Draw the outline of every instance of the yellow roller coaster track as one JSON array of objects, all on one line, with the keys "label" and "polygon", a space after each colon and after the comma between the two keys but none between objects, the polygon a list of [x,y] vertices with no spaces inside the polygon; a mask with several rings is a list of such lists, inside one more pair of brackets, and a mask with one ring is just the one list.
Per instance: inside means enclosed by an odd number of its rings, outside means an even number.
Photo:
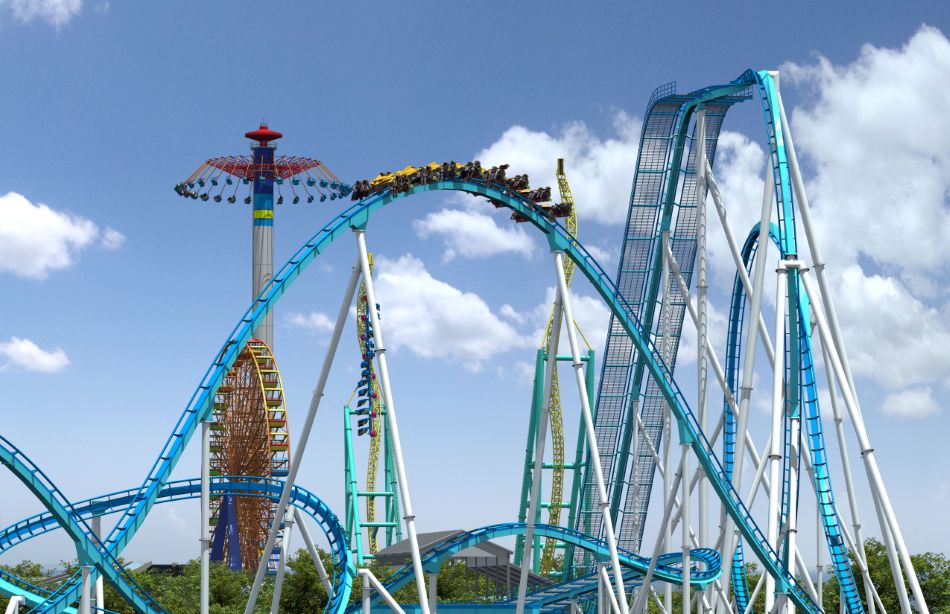
[{"label": "yellow roller coaster track", "polygon": [[[555,367],[552,377],[549,411],[551,429],[553,464],[548,524],[556,526],[560,524],[560,515],[563,498],[564,462],[564,441],[563,418],[560,397],[558,373]],[[563,159],[558,159],[557,168],[557,180],[562,204],[570,205],[570,213],[566,219],[566,227],[571,236],[577,237],[577,217],[572,194],[564,169]],[[549,574],[556,566],[556,540],[547,539],[544,546],[540,568],[541,574]],[[541,346],[548,352],[557,352],[557,348],[550,348],[550,344],[553,325],[554,313],[552,309]],[[574,262],[565,258],[564,269],[567,285],[570,286],[574,271]]]}]

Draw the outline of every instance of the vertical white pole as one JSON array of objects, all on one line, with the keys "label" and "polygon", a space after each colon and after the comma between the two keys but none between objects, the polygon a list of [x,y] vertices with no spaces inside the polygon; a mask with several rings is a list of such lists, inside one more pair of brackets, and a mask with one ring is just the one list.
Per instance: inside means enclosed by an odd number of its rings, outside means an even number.
[{"label": "vertical white pole", "polygon": [[547,351],[540,418],[536,437],[534,453],[534,462],[526,530],[523,543],[521,573],[519,577],[518,596],[516,604],[516,614],[523,614],[534,550],[534,530],[541,498],[541,489],[543,478],[543,460],[545,448],[554,374],[557,368],[557,355],[563,316],[563,303],[560,296],[556,295],[553,313],[552,328]]},{"label": "vertical white pole", "polygon": [[[691,609],[690,592],[690,551],[691,547],[690,514],[690,480],[684,478],[681,482],[681,503],[679,511],[681,518],[682,542],[682,610],[683,614],[690,614]],[[690,469],[690,458],[691,451],[689,443],[682,442],[682,461],[684,475],[689,475]]]},{"label": "vertical white pole", "polygon": [[[857,395],[832,296],[824,274],[825,265],[813,231],[810,209],[802,178],[781,95],[779,93],[778,102],[789,159],[789,167],[795,191],[798,198],[798,208],[813,261],[821,296],[827,315],[830,336],[842,364],[842,388],[847,387],[853,400],[857,405]],[[852,419],[854,428],[863,432],[862,451],[871,488],[877,493],[886,522],[890,525],[898,558],[903,566],[915,600],[918,611],[922,614],[930,614],[900,528],[898,524],[869,442],[858,406],[858,420]],[[862,434],[858,434],[859,442],[862,438]],[[896,558],[890,553],[890,558]]]},{"label": "vertical white pole", "polygon": [[605,534],[609,551],[617,598],[622,614],[629,614],[623,578],[623,571],[620,565],[612,518],[609,512],[609,503],[604,480],[596,435],[591,412],[586,384],[585,366],[581,358],[574,322],[575,321],[563,266],[563,251],[554,251],[554,259],[560,297],[569,341],[585,427],[590,458],[600,501]]},{"label": "vertical white pole", "polygon": [[433,573],[430,573],[428,578],[429,584],[428,588],[429,592],[429,607],[431,612],[435,613],[437,610],[438,597],[437,599],[438,581],[438,571]]},{"label": "vertical white pole", "polygon": [[[882,529],[885,523],[890,529],[892,538],[914,596],[916,610],[921,614],[930,614],[922,592],[892,506],[886,492],[873,449],[870,444],[858,402],[848,381],[844,367],[838,351],[838,345],[832,337],[828,321],[812,283],[807,269],[802,269],[801,277],[813,309],[823,344],[827,348],[835,374],[837,378],[856,434],[870,484],[883,516]],[[902,603],[902,609],[910,610],[910,603]]]},{"label": "vertical white pole", "polygon": [[200,557],[200,614],[208,614],[210,598],[210,559],[211,541],[210,518],[210,442],[211,438],[210,421],[206,420],[201,423],[200,495],[200,527],[199,531]]},{"label": "vertical white pole", "polygon": [[367,574],[360,574],[362,577],[362,610],[363,614],[371,614],[372,609],[371,596],[371,585],[369,577]]},{"label": "vertical white pole", "polygon": [[[861,560],[867,560],[862,531],[862,525],[858,508],[843,423],[843,419],[838,405],[836,388],[834,380],[833,370],[827,348],[821,343],[823,361],[835,428],[836,437],[839,450],[848,499],[855,540],[855,550],[860,553]],[[864,582],[869,614],[875,614],[875,603],[872,597],[873,584],[866,565],[862,567],[862,577]],[[812,317],[812,329],[817,328],[817,321]]]},{"label": "vertical white pole", "polygon": [[[788,463],[790,468],[789,473],[789,509],[787,525],[786,551],[788,552],[787,561],[788,574],[792,577],[796,577],[796,562],[801,556],[797,549],[797,521],[799,478],[798,461],[801,450],[801,417],[799,412],[789,417],[790,423],[790,446]],[[787,606],[787,614],[795,614],[795,605],[788,599]],[[811,579],[807,579],[807,570],[803,561],[801,568],[809,584]],[[792,365],[792,368],[798,368],[798,365]]]},{"label": "vertical white pole", "polygon": [[819,608],[824,610],[823,603],[823,550],[824,546],[823,541],[823,526],[821,516],[821,505],[816,492],[816,560],[817,603]]},{"label": "vertical white pole", "polygon": [[378,314],[375,307],[376,301],[374,285],[368,260],[364,231],[360,229],[354,229],[367,299],[367,312],[373,326],[377,349],[376,354],[384,401],[387,410],[385,414],[391,439],[404,515],[404,520],[406,525],[419,602],[422,614],[430,614],[424,572],[422,567],[414,514],[398,429],[396,414],[388,368],[387,356]]},{"label": "vertical white pole", "polygon": [[[769,242],[769,227],[774,197],[774,179],[769,165],[767,168],[759,226],[759,248],[754,271],[748,329],[744,351],[742,372],[739,390],[739,409],[737,423],[737,431],[739,435],[736,447],[733,475],[733,483],[741,485],[745,451],[745,438],[743,434],[747,431],[750,399],[753,387],[755,358],[757,345],[754,341],[754,334],[761,316],[761,307],[766,267],[766,247]],[[729,594],[732,567],[731,562],[739,539],[733,519],[723,511],[722,515],[726,521],[722,523],[722,543],[726,545],[723,560],[725,562],[722,581],[724,593]]]},{"label": "vertical white pole", "polygon": [[[657,560],[661,553],[663,542],[663,536],[661,532],[657,537],[647,573],[645,574],[632,611],[635,614],[639,614],[647,607],[647,603],[651,590],[651,583]],[[667,525],[671,521],[672,511],[674,500],[671,498],[665,502],[664,513],[661,522],[661,526]],[[673,490],[679,487],[680,480],[686,479],[682,474],[682,458],[681,463],[676,472],[674,479]]]},{"label": "vertical white pole", "polygon": [[[661,236],[662,261],[661,282],[663,293],[660,312],[660,332],[662,343],[659,349],[663,359],[669,364],[671,358],[672,346],[670,339],[669,315],[670,303],[670,261],[671,247],[669,243],[670,231],[664,231]],[[671,411],[669,405],[664,403],[662,444],[663,448],[663,463],[666,468],[671,467],[671,446],[672,430]],[[664,506],[675,497],[672,485],[673,479],[672,472],[666,470],[664,474],[663,484]],[[662,530],[664,551],[670,551],[672,547],[672,523],[663,524]],[[668,583],[663,583],[664,606],[667,612],[672,612],[672,585]]]},{"label": "vertical white pole", "polygon": [[294,515],[296,522],[317,572],[320,580],[326,591],[328,597],[332,598],[333,594],[333,587],[330,581],[322,560],[312,540],[309,530],[305,524],[303,516],[298,508],[294,508]]},{"label": "vertical white pole", "polygon": [[[104,580],[102,574],[98,574],[95,584],[95,590],[96,608],[101,610],[105,609],[104,588]],[[102,516],[97,516],[91,519],[91,527],[96,536],[101,540],[103,536],[101,524]]]},{"label": "vertical white pole", "polygon": [[81,568],[81,596],[80,601],[79,614],[91,614],[91,585],[90,574],[92,567],[84,564]]},{"label": "vertical white pole", "polygon": [[[774,339],[775,349],[772,390],[771,443],[769,457],[769,473],[770,477],[768,510],[767,539],[771,547],[778,553],[778,540],[781,500],[782,494],[781,489],[782,481],[780,477],[782,453],[782,430],[785,400],[784,389],[784,367],[786,280],[787,271],[784,264],[780,262],[777,272],[776,310]],[[770,574],[766,581],[765,610],[771,613],[775,600],[775,580]],[[759,254],[760,262],[765,261],[765,254]]]},{"label": "vertical white pole", "polygon": [[[707,272],[707,246],[706,174],[707,160],[706,116],[704,107],[698,110],[696,129],[696,138],[699,145],[696,164],[698,201],[697,256],[698,268],[697,293],[699,326],[697,333],[698,391],[697,395],[698,415],[701,429],[706,432],[708,427],[707,396],[707,350],[708,336],[707,295],[708,291]],[[708,545],[708,509],[706,481],[705,475],[701,472],[698,485],[698,540],[700,548]],[[689,568],[686,563],[683,568]]]},{"label": "vertical white pole", "polygon": [[288,507],[287,511],[284,518],[284,528],[281,551],[279,557],[274,589],[272,597],[271,614],[278,614],[285,572],[288,553],[290,549],[294,519],[293,508]]},{"label": "vertical white pole", "polygon": [[600,614],[605,614],[605,602],[606,604],[604,582],[602,573],[600,573],[603,568],[603,564],[598,562],[597,567],[598,571],[597,594],[597,612]]},{"label": "vertical white pole", "polygon": [[329,343],[316,387],[313,393],[298,443],[284,483],[271,527],[263,551],[244,613],[252,614],[265,576],[268,561],[273,550],[283,517],[288,507],[289,500],[310,434],[329,376],[330,371],[356,289],[360,274],[359,261],[352,271]]}]

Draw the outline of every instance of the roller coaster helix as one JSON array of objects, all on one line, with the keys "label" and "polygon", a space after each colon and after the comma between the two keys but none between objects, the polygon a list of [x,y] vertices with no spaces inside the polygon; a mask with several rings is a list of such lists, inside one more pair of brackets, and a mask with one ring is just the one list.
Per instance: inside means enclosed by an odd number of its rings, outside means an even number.
[{"label": "roller coaster helix", "polygon": [[[0,591],[26,601],[35,612],[91,611],[89,588],[102,575],[137,612],[163,612],[118,559],[155,504],[194,496],[267,499],[270,524],[245,612],[252,612],[288,508],[310,515],[324,534],[335,566],[326,576],[329,613],[346,609],[354,577],[363,580],[365,613],[401,586],[415,583],[420,613],[430,614],[425,576],[453,555],[484,540],[521,535],[528,554],[536,537],[565,543],[569,566],[556,584],[489,605],[508,610],[610,607],[614,612],[642,614],[655,584],[680,585],[686,612],[694,601],[706,612],[743,614],[764,590],[767,612],[823,612],[821,598],[804,566],[797,540],[802,494],[814,492],[821,543],[831,555],[844,607],[850,614],[881,606],[864,557],[841,409],[848,412],[893,568],[903,612],[929,612],[867,434],[811,218],[805,190],[775,73],[747,71],[733,81],[678,95],[672,86],[659,89],[648,106],[617,276],[610,276],[557,217],[572,210],[550,202],[550,189],[529,187],[526,176],[506,177],[507,168],[482,169],[479,162],[428,164],[354,183],[354,201],[308,239],[258,292],[211,361],[140,486],[74,503],[20,450],[0,436],[0,460],[47,509],[0,531],[0,552],[59,527],[74,541],[83,570],[51,592],[2,572]],[[574,528],[539,523],[540,497],[532,494],[524,522],[498,524],[462,532],[424,552],[420,551],[381,319],[366,243],[368,224],[386,206],[438,189],[482,197],[544,235],[552,251],[557,293],[546,360],[555,364],[562,330],[567,333],[584,431],[583,489],[575,504]],[[214,416],[272,309],[303,271],[335,242],[345,236],[355,237],[357,258],[343,297],[313,397],[283,478],[242,475],[173,482],[169,480],[192,436]],[[352,554],[355,535],[315,496],[296,485],[296,478],[354,297],[363,322],[360,403],[344,427],[386,434],[412,562],[381,582]],[[761,100],[769,157],[761,214],[741,249],[734,239],[712,169],[718,132],[727,110],[756,92]],[[716,206],[736,265],[725,368],[720,364],[703,322],[705,294],[690,294],[693,266],[704,284],[706,192]],[[564,259],[569,259],[612,316],[600,381],[596,382],[578,344]],[[716,427],[708,425],[705,404],[688,402],[674,374],[683,321],[687,313],[696,324],[701,353],[723,391],[723,412]],[[815,365],[818,355],[823,358],[841,463],[849,497],[850,519],[835,501],[822,425]],[[757,338],[761,338],[773,382],[769,438],[758,448],[747,426]],[[723,520],[717,539],[693,530],[690,500],[703,488],[711,489]],[[776,297],[772,335],[763,316],[765,253],[771,242],[777,246]],[[653,489],[663,495],[653,507],[661,521],[653,548],[640,547]],[[115,526],[100,539],[87,520],[110,513],[119,514]],[[754,557],[764,571],[761,581],[749,592],[742,563]],[[756,470],[749,496],[739,494],[746,461]],[[758,492],[768,495],[768,513],[752,513]],[[552,391],[548,369],[540,407],[549,407]],[[849,550],[864,581],[861,595],[849,564]],[[537,462],[544,459],[544,437],[538,437]],[[679,551],[672,541],[674,527],[682,533]],[[663,488],[652,489],[654,473],[664,480]],[[715,514],[699,507],[700,522]],[[664,590],[665,609],[671,611],[670,591]],[[381,405],[373,417],[373,393]],[[672,451],[677,443],[681,454],[677,464]]]}]

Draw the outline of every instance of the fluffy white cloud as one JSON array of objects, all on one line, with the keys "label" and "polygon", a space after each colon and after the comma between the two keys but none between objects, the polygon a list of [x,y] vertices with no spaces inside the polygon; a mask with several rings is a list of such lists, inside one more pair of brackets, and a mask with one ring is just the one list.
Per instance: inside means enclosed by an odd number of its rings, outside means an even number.
[{"label": "fluffy white cloud", "polygon": [[[610,311],[599,296],[580,295],[572,290],[570,294],[575,321],[580,331],[578,341],[583,352],[586,346],[584,342],[585,338],[596,351],[601,351],[606,340]],[[531,326],[533,330],[530,336],[533,346],[540,346],[552,312],[555,294],[555,287],[547,287],[545,300],[523,313],[518,311],[508,304],[503,305],[499,311],[502,316],[521,325]],[[566,329],[562,328],[559,347],[561,352],[568,352],[569,348]]]},{"label": "fluffy white cloud", "polygon": [[556,193],[555,167],[557,158],[565,158],[566,171],[581,220],[593,220],[604,224],[622,223],[626,218],[632,175],[639,145],[640,120],[618,111],[614,119],[615,136],[604,140],[598,139],[583,122],[572,122],[564,126],[558,134],[530,130],[521,126],[514,126],[505,131],[497,142],[475,155],[485,166],[510,163],[509,174],[529,173],[532,186],[551,186]]},{"label": "fluffy white cloud", "polygon": [[536,250],[535,243],[520,225],[511,224],[504,226],[499,226],[493,217],[482,212],[466,210],[442,209],[414,222],[414,227],[418,236],[424,239],[434,235],[440,237],[445,245],[444,260],[449,261],[456,257],[473,258],[487,257],[507,253],[515,253],[529,259]]},{"label": "fluffy white cloud", "polygon": [[125,236],[108,226],[102,233],[92,221],[70,213],[57,211],[44,204],[34,204],[18,193],[10,192],[0,197],[0,272],[9,272],[20,278],[45,279],[51,271],[67,268],[73,264],[80,251],[95,244],[98,240],[103,247],[110,250],[118,249],[125,240]]},{"label": "fluffy white cloud", "polygon": [[288,313],[285,317],[286,323],[292,327],[299,328],[311,333],[328,332],[332,331],[334,327],[334,322],[327,314],[320,312],[312,311],[308,313]]},{"label": "fluffy white cloud", "polygon": [[882,405],[883,412],[888,415],[902,418],[919,419],[942,413],[942,409],[932,396],[932,391],[930,387],[922,387],[908,389],[898,393],[887,394]]},{"label": "fluffy white cloud", "polygon": [[110,251],[119,249],[124,244],[126,237],[118,231],[110,227],[107,227],[102,231],[101,246]]},{"label": "fluffy white cloud", "polygon": [[57,348],[51,351],[44,350],[31,340],[11,337],[9,341],[0,343],[0,356],[5,358],[6,362],[0,369],[5,369],[11,366],[34,372],[53,373],[60,371],[71,363],[63,349]]},{"label": "fluffy white cloud", "polygon": [[427,270],[423,262],[410,253],[395,260],[379,257],[376,262],[376,292],[379,302],[383,304],[384,338],[387,346],[396,349],[405,348],[424,358],[447,359],[473,371],[480,371],[485,361],[500,353],[513,349],[531,347],[531,340],[523,336],[510,324],[494,313],[481,297],[471,292],[466,292],[433,277]]},{"label": "fluffy white cloud", "polygon": [[904,271],[948,273],[950,218],[947,214],[950,185],[950,115],[946,111],[946,93],[950,88],[950,41],[937,29],[923,27],[900,49],[876,48],[866,44],[856,62],[840,67],[821,57],[813,65],[788,64],[782,69],[792,82],[814,95],[813,103],[795,109],[790,118],[797,144],[816,171],[809,185],[824,250],[829,261],[852,261],[860,255],[880,265]]},{"label": "fluffy white cloud", "polygon": [[38,19],[43,20],[58,28],[66,24],[81,11],[81,0],[0,0],[0,8],[7,10],[18,20],[25,23]]}]

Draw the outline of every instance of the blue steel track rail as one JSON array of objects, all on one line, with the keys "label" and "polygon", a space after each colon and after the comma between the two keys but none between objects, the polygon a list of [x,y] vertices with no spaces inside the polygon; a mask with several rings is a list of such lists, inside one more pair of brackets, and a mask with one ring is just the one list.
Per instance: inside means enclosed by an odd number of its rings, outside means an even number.
[{"label": "blue steel track rail", "polygon": [[[347,604],[351,592],[354,567],[346,542],[344,530],[337,517],[321,499],[305,489],[295,486],[291,495],[291,503],[316,521],[327,538],[334,563],[333,594],[326,607],[325,612],[336,612]],[[261,497],[277,502],[284,482],[273,478],[241,476],[218,476],[211,479],[211,496],[228,495],[246,497]],[[0,555],[26,541],[62,527],[59,518],[51,510],[24,519],[0,530]],[[116,512],[128,506],[137,494],[137,488],[102,495],[74,503],[71,509],[72,517],[84,520]],[[52,592],[3,572],[0,576],[0,593],[8,595],[23,595],[28,605],[37,606],[48,598]],[[190,479],[168,482],[159,493],[158,502],[164,503],[197,498],[200,494],[200,479]],[[67,612],[75,612],[74,608],[68,608]]]},{"label": "blue steel track rail", "polygon": [[[547,236],[551,248],[561,250],[574,261],[606,303],[645,359],[646,368],[659,385],[659,390],[669,404],[685,441],[691,446],[717,495],[767,572],[773,575],[780,590],[787,591],[791,599],[806,612],[819,612],[819,608],[788,572],[780,557],[769,545],[733,486],[722,479],[723,469],[665,363],[631,308],[601,266],[562,226],[549,219],[528,200],[505,186],[478,181],[442,181],[414,187],[396,195],[388,190],[370,196],[353,204],[328,223],[298,250],[265,287],[237,323],[208,368],[136,494],[105,541],[103,551],[114,557],[127,545],[142,524],[202,420],[210,418],[214,393],[253,332],[303,270],[336,239],[356,228],[365,227],[372,213],[394,201],[422,192],[441,190],[455,190],[483,196],[518,213]],[[59,612],[78,598],[79,581],[72,583],[35,610]],[[78,531],[87,535],[81,546],[87,551],[100,550],[88,542],[92,531],[82,526]],[[753,82],[770,77],[746,71]],[[759,85],[761,89],[774,98],[774,88]],[[69,513],[60,522],[70,524]]]},{"label": "blue steel track rail", "polygon": [[[436,572],[443,562],[465,549],[488,540],[511,536],[523,535],[527,529],[527,523],[519,522],[491,525],[453,536],[425,553],[422,560],[423,567],[429,572]],[[592,552],[599,560],[609,560],[609,548],[606,540],[593,538],[576,531],[553,525],[537,524],[534,530],[539,537],[552,538]],[[721,573],[721,559],[719,553],[710,549],[691,550],[691,556],[704,564],[704,570],[693,570],[690,584],[701,589],[718,578]],[[674,561],[682,561],[680,552],[663,556],[663,561],[658,561],[654,571],[654,579],[661,581],[682,583],[682,569],[673,565]],[[622,565],[632,570],[637,575],[646,574],[650,564],[650,557],[644,557],[621,549],[618,554]],[[385,586],[388,592],[392,593],[413,581],[414,573],[412,565],[408,564],[398,570],[385,580]],[[347,610],[350,614],[356,614],[362,606],[356,603]],[[377,591],[373,597],[373,603],[381,603],[382,597]],[[568,597],[558,597],[558,601]]]},{"label": "blue steel track rail", "polygon": [[[803,401],[808,443],[813,463],[813,479],[818,497],[822,527],[840,590],[850,614],[863,614],[864,609],[849,559],[834,498],[825,445],[815,376],[808,299],[801,291],[796,305],[788,305],[789,310],[797,309],[799,314],[801,353],[801,365],[796,365],[786,362],[786,370],[797,369],[801,374],[801,394]],[[729,390],[737,390],[742,343],[742,334],[747,298],[741,279],[737,273],[733,286],[728,328],[725,378]],[[737,432],[735,417],[728,399],[724,399],[723,457],[727,480],[732,481]],[[744,612],[750,597],[745,578],[745,562],[740,542],[732,562],[732,573],[737,609]],[[755,224],[741,249],[743,264],[749,273],[758,251],[759,225]],[[786,255],[781,244],[779,227],[771,223],[768,235],[783,259]],[[789,483],[786,478],[783,499],[787,504]],[[788,454],[786,450],[784,473],[788,473]]]}]

